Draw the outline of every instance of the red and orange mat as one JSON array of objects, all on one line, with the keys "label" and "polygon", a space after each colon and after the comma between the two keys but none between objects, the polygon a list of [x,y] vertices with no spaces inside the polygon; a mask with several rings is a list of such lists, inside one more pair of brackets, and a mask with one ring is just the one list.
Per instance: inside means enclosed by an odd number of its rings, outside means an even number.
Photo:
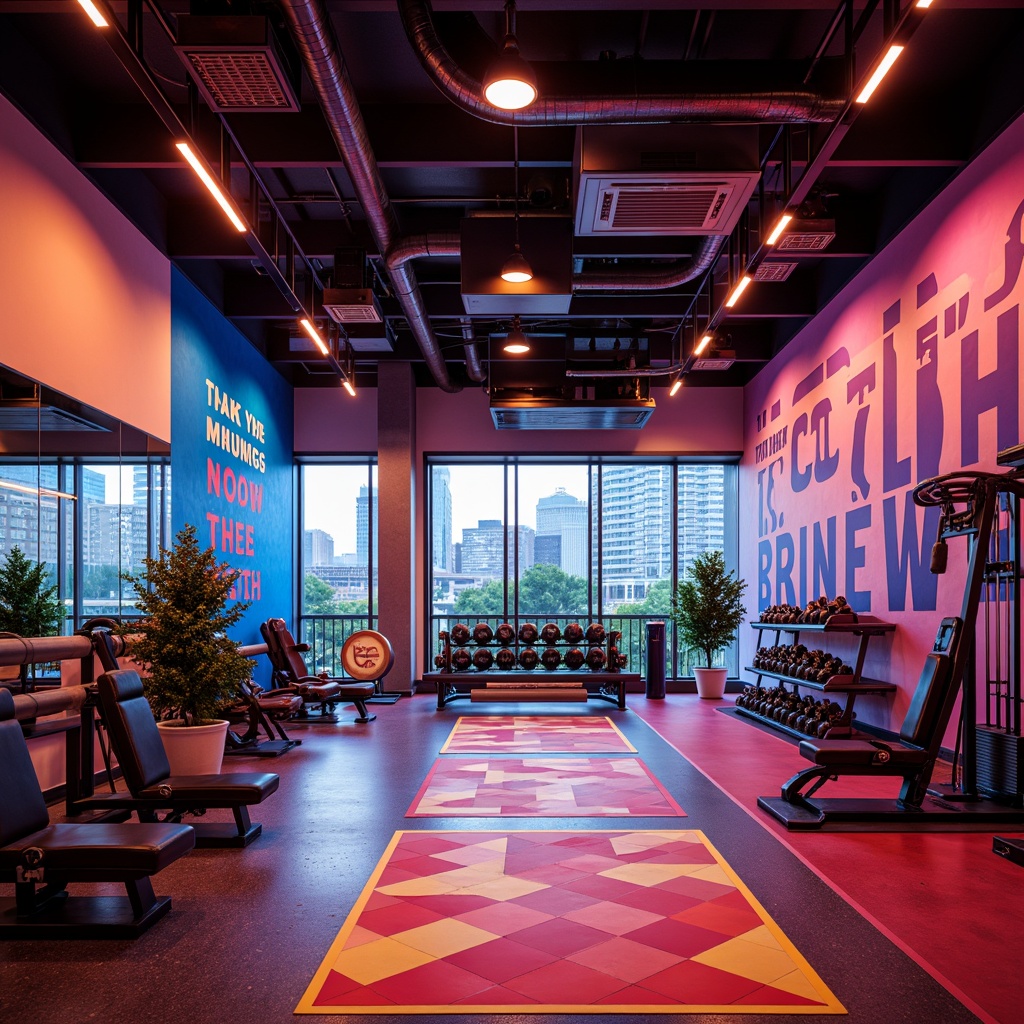
[{"label": "red and orange mat", "polygon": [[641,760],[633,757],[534,757],[524,758],[455,758],[436,761],[407,813],[406,817],[471,816],[544,817],[587,816],[686,816],[683,810]]},{"label": "red and orange mat", "polygon": [[538,831],[397,831],[299,1004],[296,1013],[682,1013],[845,1013],[843,1007],[700,831],[546,830]]},{"label": "red and orange mat", "polygon": [[549,716],[483,715],[459,718],[440,753],[548,753],[557,752],[580,753],[635,753],[636,749],[608,717],[555,715]]}]

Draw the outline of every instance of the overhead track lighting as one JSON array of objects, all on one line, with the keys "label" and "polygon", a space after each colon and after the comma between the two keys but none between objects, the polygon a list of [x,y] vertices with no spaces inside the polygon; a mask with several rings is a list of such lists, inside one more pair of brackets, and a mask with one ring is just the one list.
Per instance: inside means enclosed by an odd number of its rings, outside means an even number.
[{"label": "overhead track lighting", "polygon": [[674,397],[682,387],[683,383],[682,373],[676,376],[676,377],[669,390],[669,397]]},{"label": "overhead track lighting", "polygon": [[109,23],[103,13],[92,0],[78,0],[78,2],[93,23],[96,28],[104,28],[108,27]]},{"label": "overhead track lighting", "polygon": [[303,318],[298,321],[300,325],[314,342],[320,350],[323,355],[328,356],[330,353],[327,345],[316,326],[309,318]]},{"label": "overhead track lighting", "polygon": [[724,305],[728,308],[732,308],[736,303],[742,294],[752,281],[752,277],[748,274],[744,274],[734,288]]},{"label": "overhead track lighting", "polygon": [[521,251],[519,235],[519,172],[518,149],[518,129],[514,127],[514,187],[515,191],[514,202],[514,249],[511,255],[504,262],[500,277],[508,283],[518,284],[525,283],[533,279],[533,271],[528,261]]},{"label": "overhead track lighting", "polygon": [[712,340],[712,335],[709,333],[703,336],[694,349],[694,355],[699,356],[703,353]]},{"label": "overhead track lighting", "polygon": [[862,90],[856,98],[856,102],[860,104],[866,103],[905,48],[903,45],[893,44],[886,53]]},{"label": "overhead track lighting", "polygon": [[530,346],[526,337],[521,328],[520,321],[520,315],[513,315],[511,328],[507,336],[503,347],[503,351],[508,354],[518,355],[524,354],[530,351]]},{"label": "overhead track lighting", "polygon": [[525,108],[534,102],[538,94],[536,77],[531,66],[521,57],[515,31],[515,0],[505,0],[506,31],[502,53],[489,69],[483,80],[483,89],[486,100],[494,106],[506,110],[517,110]]},{"label": "overhead track lighting", "polygon": [[219,185],[196,154],[192,150],[189,144],[185,142],[177,142],[176,147],[186,160],[217,202],[234,226],[241,234],[248,231],[247,226]]},{"label": "overhead track lighting", "polygon": [[774,245],[785,230],[787,226],[793,219],[793,215],[788,213],[783,213],[778,220],[770,234],[765,240],[765,245],[770,246]]},{"label": "overhead track lighting", "polygon": [[356,397],[356,392],[354,387],[350,380],[346,379],[342,381],[342,386],[351,397]]}]

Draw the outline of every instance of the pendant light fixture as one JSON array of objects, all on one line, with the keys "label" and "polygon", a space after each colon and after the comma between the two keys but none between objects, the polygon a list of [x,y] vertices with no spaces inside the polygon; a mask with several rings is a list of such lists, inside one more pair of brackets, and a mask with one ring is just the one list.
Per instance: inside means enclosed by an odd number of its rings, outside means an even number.
[{"label": "pendant light fixture", "polygon": [[515,176],[514,185],[515,189],[514,204],[514,247],[513,251],[504,262],[500,276],[506,283],[519,284],[525,283],[533,279],[533,271],[528,261],[521,251],[519,232],[519,172],[518,149],[518,130],[514,127],[514,172]]},{"label": "pendant light fixture", "polygon": [[511,327],[508,333],[503,347],[503,351],[508,354],[519,355],[529,352],[530,346],[526,337],[521,328],[520,320],[520,316],[517,314],[513,316]]},{"label": "pendant light fixture", "polygon": [[515,32],[515,0],[506,0],[505,7],[506,29],[502,53],[489,69],[482,82],[485,99],[494,106],[506,110],[519,110],[535,102],[538,94],[535,75],[531,66],[520,56],[518,43]]}]

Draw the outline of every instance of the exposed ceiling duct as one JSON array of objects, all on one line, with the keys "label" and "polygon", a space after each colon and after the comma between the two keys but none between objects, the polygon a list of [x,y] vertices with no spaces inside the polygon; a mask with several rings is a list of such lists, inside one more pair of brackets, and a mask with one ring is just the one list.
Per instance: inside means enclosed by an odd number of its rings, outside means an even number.
[{"label": "exposed ceiling duct", "polygon": [[779,61],[751,69],[747,75],[737,61],[721,65],[701,60],[693,91],[681,94],[677,88],[683,62],[631,61],[631,88],[619,95],[545,95],[541,81],[541,95],[530,107],[520,110],[500,110],[484,100],[481,84],[457,64],[438,37],[429,0],[398,0],[398,6],[407,34],[425,70],[442,93],[458,107],[484,120],[511,125],[609,124],[670,122],[739,123],[832,123],[844,108],[846,98],[841,75],[835,83],[835,94],[829,95],[808,88],[803,81],[807,63],[793,62],[789,79],[781,77]]},{"label": "exposed ceiling duct", "polygon": [[397,297],[430,371],[439,388],[447,393],[461,390],[450,379],[442,351],[431,328],[422,295],[408,259],[401,256],[401,239],[396,218],[370,146],[367,129],[328,14],[321,0],[281,0],[281,5],[323,109],[324,115],[359,199],[375,242],[384,257]]}]

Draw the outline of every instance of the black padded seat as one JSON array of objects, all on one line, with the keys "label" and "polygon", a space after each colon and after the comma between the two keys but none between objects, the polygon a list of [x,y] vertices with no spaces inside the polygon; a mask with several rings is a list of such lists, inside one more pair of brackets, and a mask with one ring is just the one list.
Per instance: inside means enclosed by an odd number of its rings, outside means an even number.
[{"label": "black padded seat", "polygon": [[172,819],[209,808],[230,808],[234,814],[236,829],[216,823],[197,824],[197,846],[245,846],[260,834],[262,825],[250,823],[247,807],[261,802],[279,788],[280,776],[265,772],[223,773],[199,776],[172,776],[156,721],[144,693],[143,681],[133,669],[120,669],[102,674],[96,683],[101,714],[131,796],[100,794],[80,802],[81,806],[127,807],[138,814],[140,821],[155,821],[158,811],[168,811]]},{"label": "black padded seat", "polygon": [[14,870],[23,863],[26,851],[39,850],[42,854],[42,862],[50,872],[75,872],[79,881],[119,881],[127,877],[138,878],[159,872],[195,846],[194,830],[187,826],[174,826],[171,833],[163,823],[61,823],[28,834],[0,848],[0,870]]},{"label": "black padded seat", "polygon": [[[32,938],[127,938],[139,935],[169,911],[170,897],[156,898],[149,878],[194,848],[196,831],[187,825],[170,823],[50,823],[48,812],[9,691],[0,689],[0,775],[4,783],[4,798],[0,803],[0,882],[15,884],[15,898],[0,899],[0,936]],[[122,882],[126,889],[126,897],[70,897],[66,890],[70,883]]]},{"label": "black padded seat", "polygon": [[[279,776],[272,773],[224,773],[216,776],[169,776],[155,784],[141,788],[136,792],[140,798],[152,800],[170,799],[195,805],[202,804],[208,807],[230,807],[236,804],[257,804],[279,788]],[[211,787],[211,781],[215,777],[218,781],[215,789]]]},{"label": "black padded seat", "polygon": [[900,765],[916,765],[925,763],[929,757],[929,752],[923,749],[854,739],[838,739],[827,741],[803,740],[798,749],[804,758],[820,765],[851,766],[877,766],[885,764]]},{"label": "black padded seat", "polygon": [[328,710],[338,703],[352,703],[359,713],[355,721],[366,724],[377,717],[367,711],[366,701],[376,693],[375,683],[350,679],[326,678],[310,674],[300,654],[309,649],[307,644],[297,644],[282,618],[270,618],[260,626],[272,667],[275,686],[281,689],[289,689],[303,697],[304,705],[319,706],[320,714],[315,717],[300,715],[299,720],[332,722],[336,720]]}]

